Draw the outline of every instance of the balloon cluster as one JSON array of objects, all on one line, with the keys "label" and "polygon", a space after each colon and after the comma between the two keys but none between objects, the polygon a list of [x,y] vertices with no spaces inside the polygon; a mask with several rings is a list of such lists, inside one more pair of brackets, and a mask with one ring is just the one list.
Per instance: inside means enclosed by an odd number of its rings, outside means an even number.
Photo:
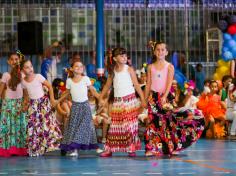
[{"label": "balloon cluster", "polygon": [[222,53],[222,57],[225,61],[229,61],[235,59],[236,57],[236,16],[234,15],[230,15],[232,16],[224,16],[218,23],[218,27],[223,33],[223,40]]},{"label": "balloon cluster", "polygon": [[213,76],[214,80],[221,80],[223,76],[231,74],[230,73],[230,62],[227,62],[221,59],[220,58],[217,62],[217,67],[216,71]]}]

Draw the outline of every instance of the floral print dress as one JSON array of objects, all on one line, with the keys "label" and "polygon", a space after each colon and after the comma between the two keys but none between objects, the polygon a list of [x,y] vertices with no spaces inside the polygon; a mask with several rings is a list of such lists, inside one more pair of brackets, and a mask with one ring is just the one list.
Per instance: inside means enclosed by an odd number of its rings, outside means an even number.
[{"label": "floral print dress", "polygon": [[[173,154],[173,152],[182,150],[190,146],[192,143],[197,141],[200,137],[204,128],[204,119],[202,115],[197,111],[180,111],[175,112],[170,109],[168,110],[161,105],[161,98],[160,94],[156,92],[152,92],[151,96],[149,98],[148,110],[148,114],[150,119],[150,123],[147,127],[145,133],[145,150],[159,156],[166,154]],[[171,105],[172,98],[169,94],[168,99]]]}]

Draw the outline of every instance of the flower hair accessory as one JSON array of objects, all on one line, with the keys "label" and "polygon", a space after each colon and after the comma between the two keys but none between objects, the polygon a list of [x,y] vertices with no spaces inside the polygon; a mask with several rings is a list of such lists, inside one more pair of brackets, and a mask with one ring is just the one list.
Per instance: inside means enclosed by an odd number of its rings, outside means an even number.
[{"label": "flower hair accessory", "polygon": [[153,53],[154,52],[155,46],[157,42],[153,41],[149,41],[148,43],[148,47],[152,49]]},{"label": "flower hair accessory", "polygon": [[62,92],[63,92],[67,89],[66,88],[65,84],[62,80],[58,85],[59,90]]},{"label": "flower hair accessory", "polygon": [[190,91],[195,89],[195,85],[194,81],[190,80],[189,82],[185,82],[184,85],[183,91],[185,95],[186,94]]},{"label": "flower hair accessory", "polygon": [[70,78],[73,77],[73,73],[70,68],[64,68],[65,72],[66,72],[68,77]]},{"label": "flower hair accessory", "polygon": [[16,51],[16,52],[19,56],[20,57],[20,61],[22,61],[25,57],[18,48]]},{"label": "flower hair accessory", "polygon": [[22,61],[25,57],[18,48],[16,51],[17,56],[18,55],[19,55],[19,59],[20,58],[18,62],[17,62],[15,66],[17,67],[17,74],[20,79],[21,77],[21,72],[20,65]]}]

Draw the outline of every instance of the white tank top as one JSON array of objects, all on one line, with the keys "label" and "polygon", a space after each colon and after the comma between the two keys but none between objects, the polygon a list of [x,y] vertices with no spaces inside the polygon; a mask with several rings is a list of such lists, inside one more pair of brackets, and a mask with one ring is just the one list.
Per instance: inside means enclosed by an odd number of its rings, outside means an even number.
[{"label": "white tank top", "polygon": [[128,70],[129,66],[127,65],[125,65],[123,70],[119,72],[114,71],[113,85],[114,87],[114,97],[122,97],[135,93],[135,91],[132,80],[130,74]]}]

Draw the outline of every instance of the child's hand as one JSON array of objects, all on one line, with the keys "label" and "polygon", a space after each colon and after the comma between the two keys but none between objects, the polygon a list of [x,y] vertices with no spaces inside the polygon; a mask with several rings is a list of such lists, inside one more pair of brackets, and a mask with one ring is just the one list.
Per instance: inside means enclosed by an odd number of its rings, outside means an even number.
[{"label": "child's hand", "polygon": [[145,109],[146,107],[147,109],[147,104],[145,100],[141,100],[141,107]]},{"label": "child's hand", "polygon": [[100,108],[104,107],[105,103],[105,101],[101,99],[99,99],[99,106],[98,104],[99,108]]},{"label": "child's hand", "polygon": [[67,118],[70,116],[70,112],[66,112],[65,115]]},{"label": "child's hand", "polygon": [[27,112],[29,106],[27,104],[23,104],[22,107],[22,112]]},{"label": "child's hand", "polygon": [[167,98],[164,96],[162,97],[161,98],[161,104],[163,105],[167,102]]},{"label": "child's hand", "polygon": [[57,100],[51,100],[50,103],[51,101],[51,106],[54,108],[57,106],[58,102]]}]

